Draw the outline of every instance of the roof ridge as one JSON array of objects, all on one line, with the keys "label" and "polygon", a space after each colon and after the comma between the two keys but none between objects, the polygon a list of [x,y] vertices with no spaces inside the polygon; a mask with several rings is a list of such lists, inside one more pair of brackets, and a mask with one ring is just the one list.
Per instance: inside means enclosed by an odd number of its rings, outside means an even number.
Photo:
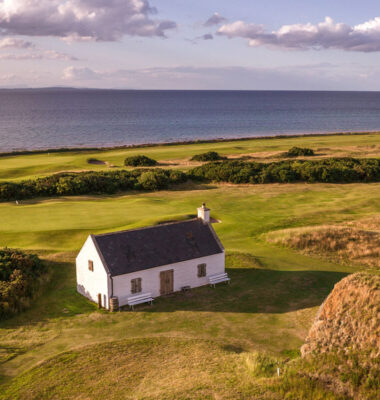
[{"label": "roof ridge", "polygon": [[130,232],[146,230],[154,228],[162,227],[170,225],[174,225],[184,223],[200,220],[201,219],[196,217],[190,219],[179,221],[170,222],[161,224],[152,225],[144,227],[129,229],[118,231],[109,232],[95,235],[91,235],[95,237],[100,237],[117,234],[128,232]]}]

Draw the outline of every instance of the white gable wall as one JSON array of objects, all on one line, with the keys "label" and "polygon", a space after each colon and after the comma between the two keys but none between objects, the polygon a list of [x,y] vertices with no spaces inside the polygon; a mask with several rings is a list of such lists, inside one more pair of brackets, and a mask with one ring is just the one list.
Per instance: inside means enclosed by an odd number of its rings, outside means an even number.
[{"label": "white gable wall", "polygon": [[[89,236],[78,255],[76,259],[77,291],[81,294],[93,301],[97,303],[99,292],[102,296],[102,306],[109,309],[110,285],[109,278],[91,236]],[[93,261],[94,270],[90,271],[88,268],[88,262],[89,260]]]},{"label": "white gable wall", "polygon": [[[160,296],[160,272],[173,269],[174,271],[174,291],[180,291],[183,286],[197,287],[209,284],[207,276],[225,272],[225,252],[222,253],[168,265],[153,268],[113,277],[113,295],[118,297],[120,306],[125,305],[129,296],[151,292],[153,298]],[[131,280],[136,278],[142,278],[142,289],[141,293],[131,294]],[[206,277],[198,277],[198,265],[202,263],[206,263]]]}]

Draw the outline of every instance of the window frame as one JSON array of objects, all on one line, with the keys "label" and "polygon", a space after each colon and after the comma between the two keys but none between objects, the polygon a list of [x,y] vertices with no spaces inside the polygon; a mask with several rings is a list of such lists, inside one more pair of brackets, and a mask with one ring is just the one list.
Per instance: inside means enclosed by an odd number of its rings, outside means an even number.
[{"label": "window frame", "polygon": [[197,265],[197,276],[198,278],[202,278],[207,276],[207,265],[206,263],[202,263]]},{"label": "window frame", "polygon": [[142,278],[140,277],[136,278],[131,279],[131,293],[134,294],[141,293],[142,291]]},{"label": "window frame", "polygon": [[92,260],[88,260],[88,270],[92,272],[94,271],[94,262]]}]

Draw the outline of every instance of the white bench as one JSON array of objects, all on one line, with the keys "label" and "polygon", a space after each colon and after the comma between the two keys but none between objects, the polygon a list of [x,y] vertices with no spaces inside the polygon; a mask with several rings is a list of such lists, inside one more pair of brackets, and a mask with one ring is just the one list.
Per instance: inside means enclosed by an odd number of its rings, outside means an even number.
[{"label": "white bench", "polygon": [[219,273],[221,274],[210,275],[208,278],[209,284],[214,286],[214,288],[217,283],[225,282],[228,282],[230,285],[230,278],[229,278],[227,273]]},{"label": "white bench", "polygon": [[128,297],[127,302],[127,303],[133,311],[135,305],[144,303],[148,303],[149,302],[152,306],[152,303],[154,299],[152,298],[151,293],[144,293],[146,294],[142,294]]}]

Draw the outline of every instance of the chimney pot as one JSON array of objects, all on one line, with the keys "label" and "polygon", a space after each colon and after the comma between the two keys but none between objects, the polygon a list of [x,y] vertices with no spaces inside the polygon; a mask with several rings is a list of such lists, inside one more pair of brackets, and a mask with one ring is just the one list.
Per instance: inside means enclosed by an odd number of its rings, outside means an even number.
[{"label": "chimney pot", "polygon": [[202,219],[204,223],[209,223],[210,221],[210,208],[209,210],[206,206],[206,203],[202,203],[202,206],[197,209],[198,213],[198,218]]}]

